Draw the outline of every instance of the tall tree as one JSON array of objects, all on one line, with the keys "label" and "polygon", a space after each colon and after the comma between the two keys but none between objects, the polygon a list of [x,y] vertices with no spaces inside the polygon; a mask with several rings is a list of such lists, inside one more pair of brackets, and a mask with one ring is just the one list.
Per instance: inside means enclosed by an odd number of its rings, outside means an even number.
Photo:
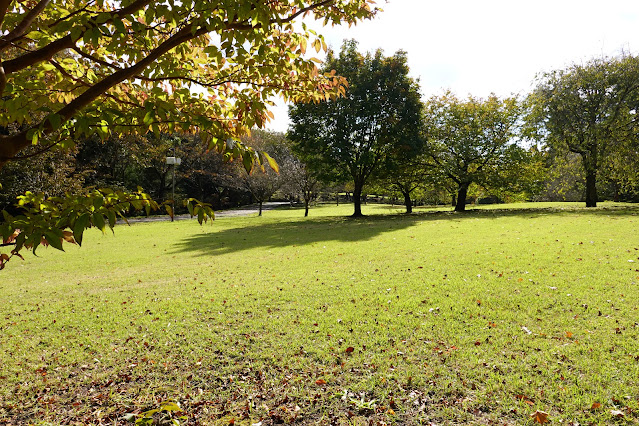
[{"label": "tall tree", "polygon": [[520,109],[516,98],[499,99],[495,95],[485,99],[471,97],[462,101],[449,92],[439,97],[432,97],[426,105],[424,117],[427,137],[427,152],[441,172],[457,185],[457,193],[455,211],[464,212],[469,187],[472,183],[487,184],[512,166],[513,153],[516,134],[516,125],[520,115]]},{"label": "tall tree", "polygon": [[596,207],[598,199],[597,188],[598,175],[609,161],[614,161],[614,156],[620,154],[628,143],[635,139],[636,127],[639,122],[639,57],[621,56],[623,57],[594,59],[584,64],[575,64],[565,69],[553,71],[542,75],[537,84],[537,88],[531,96],[531,120],[537,128],[537,136],[549,145],[555,145],[580,155],[586,178],[586,207]]},{"label": "tall tree", "polygon": [[316,102],[298,103],[290,108],[289,113],[292,124],[288,135],[304,158],[312,158],[307,163],[314,167],[326,170],[325,176],[333,175],[334,180],[350,179],[353,184],[354,216],[361,216],[361,198],[364,185],[389,156],[402,155],[409,151],[405,147],[420,143],[419,132],[422,106],[417,82],[409,76],[406,54],[401,51],[390,57],[385,57],[381,50],[363,55],[357,51],[357,43],[353,40],[345,41],[339,54],[330,50],[323,71],[332,75],[341,75],[347,78],[348,86],[344,97]]}]

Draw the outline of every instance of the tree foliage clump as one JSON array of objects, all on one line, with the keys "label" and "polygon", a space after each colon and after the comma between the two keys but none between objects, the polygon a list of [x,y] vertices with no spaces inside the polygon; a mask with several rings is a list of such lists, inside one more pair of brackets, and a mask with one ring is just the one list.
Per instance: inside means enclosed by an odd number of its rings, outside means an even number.
[{"label": "tree foliage clump", "polygon": [[105,136],[111,132],[198,132],[207,144],[229,154],[259,160],[260,156],[238,144],[227,145],[227,138],[238,138],[254,125],[261,126],[269,117],[270,97],[278,94],[293,101],[327,99],[344,91],[344,79],[339,76],[326,76],[319,72],[314,61],[304,56],[309,43],[318,51],[325,46],[323,39],[303,25],[300,31],[293,22],[308,14],[332,24],[351,24],[374,15],[370,0],[303,0],[266,2],[242,1],[205,2],[190,0],[157,4],[148,0],[130,0],[125,2],[76,0],[41,0],[37,2],[4,1],[0,5],[1,52],[0,75],[0,127],[17,126],[15,131],[0,137],[0,168],[31,144],[72,144],[74,139],[96,133]]}]

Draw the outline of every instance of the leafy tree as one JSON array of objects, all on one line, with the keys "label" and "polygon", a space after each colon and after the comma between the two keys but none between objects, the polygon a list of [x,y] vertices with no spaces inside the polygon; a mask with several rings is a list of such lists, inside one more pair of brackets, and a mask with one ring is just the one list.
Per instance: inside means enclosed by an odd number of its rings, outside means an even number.
[{"label": "leafy tree", "polygon": [[[635,134],[639,116],[639,57],[625,56],[617,58],[594,59],[582,65],[575,64],[565,69],[542,74],[531,97],[532,108],[530,118],[536,127],[536,136],[548,145],[566,149],[580,155],[586,179],[586,207],[596,207],[598,199],[597,188],[598,175],[606,166],[607,162],[612,161],[627,148],[627,144],[636,139]],[[624,167],[609,166],[623,172]]]},{"label": "leafy tree", "polygon": [[431,181],[430,177],[433,167],[424,156],[415,157],[406,155],[399,157],[385,165],[380,171],[378,179],[381,186],[385,187],[398,194],[403,199],[407,214],[412,213],[414,204],[413,194],[420,189],[425,189]]},{"label": "leafy tree", "polygon": [[408,76],[409,70],[405,53],[400,51],[391,57],[384,57],[381,50],[364,55],[357,52],[357,43],[353,40],[345,41],[339,54],[330,50],[324,68],[325,72],[345,76],[350,84],[344,97],[312,103],[298,103],[290,108],[289,115],[292,122],[289,138],[296,144],[296,148],[312,167],[324,170],[323,176],[328,180],[340,181],[349,177],[353,184],[354,216],[361,216],[361,197],[364,186],[389,156],[405,154],[407,146],[419,143],[419,125],[422,106],[417,82]]},{"label": "leafy tree", "polygon": [[[80,192],[85,182],[86,174],[77,170],[75,166],[75,151],[66,151],[56,150],[24,159],[19,162],[10,163],[0,170],[0,181],[2,185],[0,189],[0,209],[12,210],[18,196],[22,195],[27,191],[41,192],[50,196],[60,196],[69,191],[74,192]],[[25,150],[26,155],[35,152],[35,148]]]},{"label": "leafy tree", "polygon": [[241,172],[243,175],[241,181],[244,187],[253,197],[259,203],[259,208],[258,215],[261,216],[263,204],[266,201],[280,188],[283,183],[282,179],[279,173],[279,163],[286,161],[290,153],[286,143],[285,135],[283,133],[263,131],[254,129],[249,137],[244,138],[246,145],[253,148],[270,152],[274,159],[279,159],[278,167],[272,168],[258,167],[254,167],[248,172],[245,168]]},{"label": "leafy tree", "polygon": [[439,97],[432,97],[426,105],[424,117],[427,137],[427,152],[441,172],[457,185],[457,195],[455,211],[464,212],[470,183],[476,183],[489,186],[493,182],[506,175],[506,171],[517,166],[515,153],[519,150],[514,144],[520,109],[515,97],[501,100],[494,96],[484,99],[470,97],[466,100],[461,100],[449,93]]},{"label": "leafy tree", "polygon": [[283,184],[281,190],[294,200],[300,196],[304,203],[305,211],[304,217],[307,217],[309,213],[310,203],[316,200],[319,195],[320,181],[316,173],[304,162],[292,154],[287,162],[281,165],[280,172],[282,176]]},{"label": "leafy tree", "polygon": [[[326,76],[318,71],[314,60],[305,56],[309,43],[318,51],[326,46],[323,39],[304,25],[294,26],[295,20],[309,15],[330,24],[352,24],[375,15],[371,0],[297,0],[256,2],[252,0],[205,2],[190,0],[156,3],[146,0],[127,0],[122,2],[45,0],[22,2],[0,0],[0,127],[9,131],[0,132],[0,167],[21,157],[28,146],[38,145],[43,152],[57,145],[68,147],[76,140],[96,134],[106,138],[110,133],[148,132],[172,134],[177,131],[199,134],[208,147],[225,153],[227,158],[240,157],[247,169],[256,161],[262,164],[270,160],[266,154],[246,148],[237,140],[249,128],[262,125],[269,117],[270,97],[278,94],[292,101],[328,99],[344,92],[345,79],[335,75]],[[93,215],[81,222],[70,203],[77,202],[80,210],[88,206],[81,198],[68,197],[63,200],[49,200],[61,213],[70,214],[69,218],[55,217],[27,207],[31,201],[20,202],[26,209],[20,219],[5,215],[2,231],[4,245],[19,228],[23,239],[58,237],[66,227],[71,227],[78,241],[78,224],[102,227],[104,221]],[[139,192],[136,205],[155,207]],[[100,196],[92,192],[84,197],[90,201],[99,200]],[[113,201],[103,193],[100,208]],[[35,217],[38,213],[52,221],[47,225]],[[131,201],[128,194],[115,197],[125,203]],[[14,251],[28,246],[17,241]],[[210,209],[201,207],[198,211],[205,215]],[[59,243],[48,241],[56,248]]]}]

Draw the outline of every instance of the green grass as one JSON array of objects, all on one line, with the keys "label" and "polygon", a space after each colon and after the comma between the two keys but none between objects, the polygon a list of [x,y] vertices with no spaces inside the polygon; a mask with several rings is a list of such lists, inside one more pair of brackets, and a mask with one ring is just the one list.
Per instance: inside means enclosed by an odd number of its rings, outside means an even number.
[{"label": "green grass", "polygon": [[185,424],[315,423],[335,424],[533,424],[530,415],[537,410],[548,412],[552,424],[625,424],[639,421],[639,207],[604,203],[600,209],[586,209],[574,204],[519,204],[507,206],[486,206],[464,214],[422,209],[407,217],[400,207],[364,205],[365,219],[350,219],[351,205],[314,208],[306,219],[301,210],[267,211],[263,217],[223,218],[201,228],[195,221],[133,224],[116,228],[115,236],[89,232],[81,249],[70,245],[65,253],[40,248],[37,257],[11,261],[1,274],[0,359],[0,424],[110,424],[122,422],[123,415],[161,407],[166,400],[180,403]]}]

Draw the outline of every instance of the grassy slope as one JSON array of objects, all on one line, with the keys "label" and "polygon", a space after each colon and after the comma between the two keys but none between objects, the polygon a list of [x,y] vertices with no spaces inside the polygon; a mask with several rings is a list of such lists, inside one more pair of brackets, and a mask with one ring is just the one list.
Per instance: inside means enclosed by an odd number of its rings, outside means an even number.
[{"label": "grassy slope", "polygon": [[95,423],[119,420],[124,413],[158,407],[161,401],[178,400],[188,417],[187,423],[216,424],[292,421],[355,424],[364,421],[410,424],[430,421],[439,424],[528,424],[535,409],[549,412],[549,419],[607,424],[616,420],[611,410],[623,411],[625,420],[636,420],[639,407],[639,312],[639,209],[609,205],[598,209],[486,209],[465,214],[427,213],[410,216],[386,214],[400,210],[368,205],[369,217],[358,221],[340,216],[350,213],[351,206],[328,207],[312,210],[310,219],[295,210],[266,212],[264,217],[225,218],[203,228],[192,222],[140,224],[116,229],[116,235],[87,234],[84,248],[69,247],[65,253],[41,249],[39,258],[12,261],[2,273],[0,321],[0,420],[20,424],[44,419],[56,423]]}]

